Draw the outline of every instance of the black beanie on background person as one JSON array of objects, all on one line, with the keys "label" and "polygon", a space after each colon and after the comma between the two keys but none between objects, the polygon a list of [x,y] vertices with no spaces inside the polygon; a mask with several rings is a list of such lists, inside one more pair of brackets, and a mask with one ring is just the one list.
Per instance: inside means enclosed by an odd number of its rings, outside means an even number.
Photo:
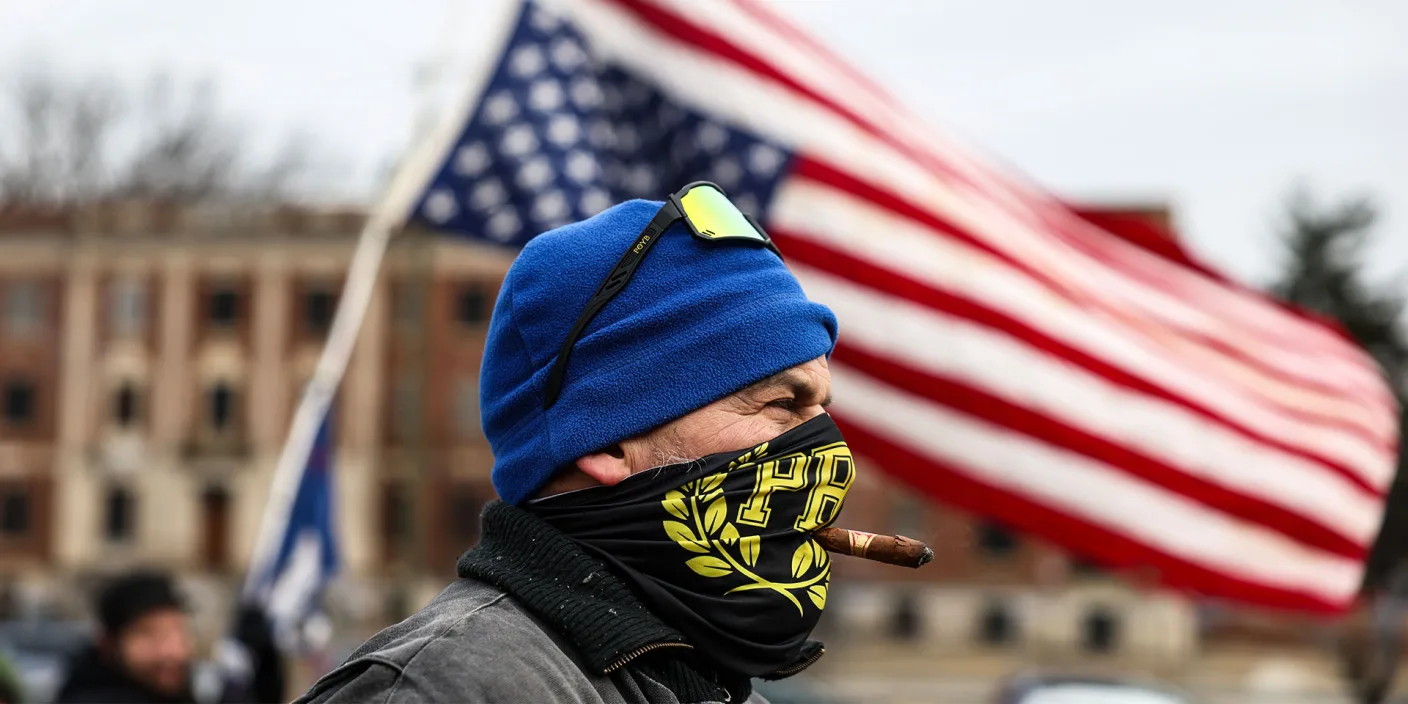
[{"label": "black beanie on background person", "polygon": [[185,601],[169,575],[157,572],[141,571],[124,574],[113,579],[103,586],[97,597],[95,609],[100,626],[108,634],[117,634],[134,621],[151,612],[163,609],[185,609]]}]

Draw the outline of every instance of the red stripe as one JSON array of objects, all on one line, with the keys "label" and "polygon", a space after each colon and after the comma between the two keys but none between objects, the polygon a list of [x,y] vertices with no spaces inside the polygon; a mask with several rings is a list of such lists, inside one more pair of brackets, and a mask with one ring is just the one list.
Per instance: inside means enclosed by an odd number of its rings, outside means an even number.
[{"label": "red stripe", "polygon": [[1225,427],[1256,442],[1319,465],[1343,477],[1370,497],[1379,498],[1385,494],[1350,468],[1338,462],[1289,445],[1279,439],[1262,433],[1111,364],[1052,338],[1020,321],[967,299],[935,288],[906,276],[839,252],[802,235],[771,227],[770,234],[789,260],[873,289],[1006,334],[1050,356],[1065,360],[1133,391],[1169,402]]},{"label": "red stripe", "polygon": [[[1049,209],[1062,207],[1054,201],[1033,202],[1024,196],[1026,190],[999,172],[984,168],[984,175],[1007,189],[1005,193],[996,193],[959,171],[927,149],[904,141],[838,102],[811,89],[757,55],[734,44],[712,30],[667,9],[641,0],[608,0],[633,13],[662,33],[684,44],[693,46],[770,80],[835,113],[904,155],[925,166],[935,175],[957,181],[997,200],[1017,200],[1025,205],[1008,211],[1038,228],[1046,230],[1065,243],[1099,261],[1116,264],[1109,255],[1108,245],[1114,244],[1114,238],[1102,237],[1101,248],[1067,224],[1077,221],[1074,216],[1063,221],[1050,217]],[[1248,327],[1248,332],[1277,345],[1304,345],[1308,342],[1301,337],[1280,335],[1255,327]],[[1163,281],[1147,281],[1143,284],[1182,297],[1186,292],[1169,286]],[[771,22],[763,22],[794,37],[802,37],[802,33],[773,18]],[[1364,363],[1360,357],[1345,357],[1356,363]],[[1333,351],[1342,354],[1347,348],[1340,347]],[[1233,294],[1252,295],[1242,290]],[[1308,319],[1306,324],[1318,324]]]},{"label": "red stripe", "polygon": [[916,453],[848,421],[843,411],[833,414],[855,455],[877,462],[890,475],[927,494],[968,511],[995,518],[1015,528],[1046,537],[1109,566],[1120,568],[1154,567],[1160,582],[1170,587],[1278,608],[1332,615],[1343,613],[1350,604],[1337,604],[1313,594],[1274,587],[1235,577],[1162,551],[1123,534],[977,480],[961,468]]},{"label": "red stripe", "polygon": [[[918,207],[896,194],[862,181],[815,159],[799,156],[793,160],[793,176],[808,179],[865,200],[896,215],[912,220],[934,231],[935,235],[950,237],[987,253],[1018,270],[1079,307],[1098,310],[1108,317],[1116,319],[1132,329],[1141,329],[1149,325],[1146,321],[1119,308],[1107,305],[1103,299],[1070,289],[1043,272],[1021,262],[990,246],[969,232]],[[1350,421],[1280,404],[1269,398],[1261,397],[1262,402],[1274,405],[1280,412],[1307,422],[1339,430],[1359,437],[1375,448],[1387,453],[1391,451],[1391,438],[1379,436],[1371,429]],[[1309,387],[1336,397],[1346,397],[1347,391],[1297,377],[1291,377],[1273,368],[1269,368],[1253,357],[1216,340],[1194,334],[1192,340],[1293,386]],[[1169,333],[1180,334],[1177,330],[1164,327]],[[1372,399],[1355,398],[1372,403]]]},{"label": "red stripe", "polygon": [[1367,547],[1308,517],[1258,498],[1196,477],[1150,456],[1092,434],[1058,419],[1004,400],[958,380],[938,376],[903,365],[843,342],[833,352],[833,360],[886,384],[999,426],[1010,428],[1043,442],[1092,459],[1232,516],[1258,523],[1306,545],[1351,559],[1362,560],[1367,556]]},{"label": "red stripe", "polygon": [[711,54],[776,83],[837,114],[857,127],[907,156],[923,163],[942,176],[978,188],[950,166],[896,138],[894,134],[882,129],[843,105],[801,83],[755,54],[739,47],[712,30],[667,9],[643,0],[606,0],[629,11],[661,33],[681,43]]},{"label": "red stripe", "polygon": [[830,69],[843,73],[859,86],[867,90],[871,97],[897,111],[904,111],[903,105],[877,83],[852,67],[836,54],[787,21],[764,4],[755,0],[731,0],[734,4],[761,24],[770,28],[785,39],[809,51],[827,64]]}]

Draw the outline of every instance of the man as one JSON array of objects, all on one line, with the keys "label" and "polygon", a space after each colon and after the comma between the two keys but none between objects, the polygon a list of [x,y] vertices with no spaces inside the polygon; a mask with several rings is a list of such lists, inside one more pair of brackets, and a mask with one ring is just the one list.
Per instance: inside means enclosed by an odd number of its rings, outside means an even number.
[{"label": "man", "polygon": [[[59,703],[196,702],[192,679],[194,646],[184,600],[168,574],[138,570],[115,578],[100,589],[94,608],[100,626],[96,643],[78,654],[69,666],[67,679],[55,699]],[[271,702],[283,700],[284,677],[283,662],[273,642],[273,635],[263,611],[251,606],[240,606],[236,615],[230,644],[238,647],[244,667],[221,671],[220,691],[210,696],[222,702]]]},{"label": "man", "polygon": [[190,677],[194,648],[183,600],[169,577],[157,573],[137,572],[116,578],[100,591],[94,606],[100,629],[95,643],[79,654],[70,666],[67,680],[57,695],[57,702],[64,703],[192,702]]},{"label": "man", "polygon": [[765,234],[710,184],[694,184],[666,202],[632,201],[536,238],[525,247],[507,274],[490,323],[481,374],[483,425],[495,456],[492,478],[502,501],[489,504],[482,517],[482,541],[458,561],[459,579],[417,614],[373,637],[304,696],[304,702],[412,701],[626,703],[756,702],[750,679],[789,677],[821,656],[821,644],[807,639],[826,604],[830,559],[808,533],[833,521],[853,477],[850,455],[824,408],[830,399],[829,355],[836,337],[836,319],[827,308],[808,300]]}]

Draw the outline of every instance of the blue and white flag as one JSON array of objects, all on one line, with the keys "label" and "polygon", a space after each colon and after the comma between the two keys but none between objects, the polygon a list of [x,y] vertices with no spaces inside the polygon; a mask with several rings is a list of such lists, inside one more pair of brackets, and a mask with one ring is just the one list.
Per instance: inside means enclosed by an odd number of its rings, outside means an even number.
[{"label": "blue and white flag", "polygon": [[319,610],[322,590],[340,565],[333,513],[331,417],[330,410],[320,424],[310,451],[290,510],[281,530],[277,553],[261,574],[254,575],[253,598],[261,605],[280,639],[285,641],[300,630],[305,621]]}]

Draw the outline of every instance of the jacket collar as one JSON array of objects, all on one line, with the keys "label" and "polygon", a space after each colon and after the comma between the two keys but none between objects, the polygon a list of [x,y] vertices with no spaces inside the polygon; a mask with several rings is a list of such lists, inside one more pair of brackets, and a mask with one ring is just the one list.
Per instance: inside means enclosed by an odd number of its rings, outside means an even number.
[{"label": "jacket collar", "polygon": [[[597,675],[609,675],[630,663],[675,692],[682,701],[740,701],[747,698],[752,687],[746,678],[717,673],[707,666],[686,641],[684,635],[652,614],[621,579],[561,532],[522,509],[496,500],[487,506],[482,516],[481,543],[458,559],[458,576],[484,582],[502,589],[573,644],[588,670]],[[805,653],[814,659],[820,650],[819,644]]]}]

